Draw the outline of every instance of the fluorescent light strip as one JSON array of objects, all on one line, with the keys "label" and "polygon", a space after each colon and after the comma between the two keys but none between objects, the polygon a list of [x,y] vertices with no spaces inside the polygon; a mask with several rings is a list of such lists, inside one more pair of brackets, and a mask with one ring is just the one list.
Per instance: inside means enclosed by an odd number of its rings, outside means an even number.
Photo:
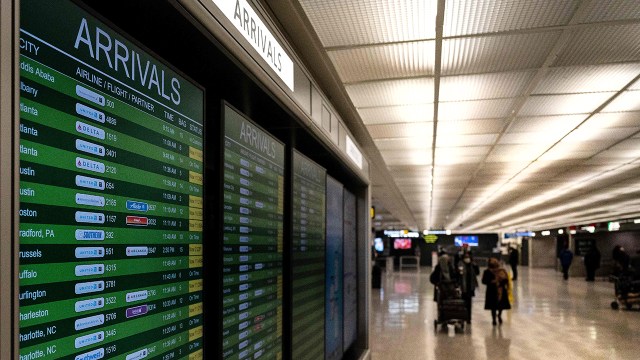
[{"label": "fluorescent light strip", "polygon": [[[614,169],[608,170],[594,175],[581,180],[570,183],[536,196],[530,199],[484,219],[475,225],[479,227],[483,226],[487,223],[491,223],[508,216],[517,213],[537,204],[543,203],[566,194],[576,188],[580,188],[584,187],[590,183],[604,179],[624,172],[628,170],[627,166],[632,164],[640,159],[635,159],[632,161],[619,166]],[[478,211],[481,204],[470,213],[473,214]],[[494,193],[494,194],[501,190],[499,187]],[[502,192],[506,192],[508,190],[502,190]],[[510,184],[506,183],[503,186]]]}]

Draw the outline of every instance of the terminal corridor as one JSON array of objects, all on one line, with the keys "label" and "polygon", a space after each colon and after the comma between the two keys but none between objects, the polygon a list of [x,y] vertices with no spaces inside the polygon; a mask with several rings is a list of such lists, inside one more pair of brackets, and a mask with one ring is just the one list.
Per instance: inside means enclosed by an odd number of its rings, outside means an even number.
[{"label": "terminal corridor", "polygon": [[514,282],[515,303],[512,310],[503,312],[504,323],[500,326],[492,326],[490,312],[483,310],[485,285],[480,285],[474,299],[471,325],[460,331],[449,325],[434,331],[434,320],[437,315],[437,307],[433,299],[433,286],[429,282],[430,269],[423,267],[420,272],[406,270],[383,276],[382,289],[373,289],[372,298],[371,348],[373,360],[398,359],[564,359],[639,359],[640,311],[612,310],[610,304],[614,297],[614,284],[599,278],[596,282],[588,283],[582,278],[572,278],[563,282],[562,274],[551,269],[532,269],[521,267],[518,281]]}]

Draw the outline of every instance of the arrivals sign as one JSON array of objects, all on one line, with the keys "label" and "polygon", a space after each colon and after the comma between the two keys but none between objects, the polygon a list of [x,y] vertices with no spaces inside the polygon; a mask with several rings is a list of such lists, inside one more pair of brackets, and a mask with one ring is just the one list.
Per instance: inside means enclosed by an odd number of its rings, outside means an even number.
[{"label": "arrivals sign", "polygon": [[267,27],[246,0],[213,0],[213,2],[231,22],[244,38],[251,44],[254,49],[270,67],[278,75],[291,91],[294,91],[294,71],[293,62]]}]

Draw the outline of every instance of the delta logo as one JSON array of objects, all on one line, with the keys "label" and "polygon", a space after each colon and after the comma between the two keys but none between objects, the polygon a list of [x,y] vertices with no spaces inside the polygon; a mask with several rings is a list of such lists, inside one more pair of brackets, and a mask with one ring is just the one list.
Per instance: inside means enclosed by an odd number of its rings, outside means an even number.
[{"label": "delta logo", "polygon": [[76,164],[77,168],[91,171],[100,173],[104,173],[105,171],[105,166],[103,163],[90,160],[77,157],[76,160]]},{"label": "delta logo", "polygon": [[103,140],[105,139],[105,131],[101,129],[84,123],[77,120],[76,125],[76,129],[79,133],[87,135],[91,137],[97,138]]}]

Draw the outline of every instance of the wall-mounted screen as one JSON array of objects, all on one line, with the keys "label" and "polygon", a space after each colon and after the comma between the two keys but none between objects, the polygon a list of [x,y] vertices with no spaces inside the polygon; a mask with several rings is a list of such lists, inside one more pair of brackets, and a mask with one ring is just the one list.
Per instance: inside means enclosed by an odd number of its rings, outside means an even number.
[{"label": "wall-mounted screen", "polygon": [[284,145],[247,118],[225,104],[224,109],[224,134],[223,245],[223,308],[221,313],[223,328],[223,359],[246,359],[251,358],[280,359],[282,355],[282,302],[283,282],[282,277],[284,182]]},{"label": "wall-mounted screen", "polygon": [[461,246],[465,245],[470,246],[478,246],[478,242],[479,240],[478,236],[474,235],[469,235],[471,236],[455,236],[454,239],[454,244],[457,246]]},{"label": "wall-mounted screen", "polygon": [[344,192],[343,215],[344,220],[343,231],[344,270],[343,283],[344,290],[343,293],[344,301],[343,338],[343,351],[347,351],[355,341],[357,336],[357,316],[358,312],[357,299],[357,255],[356,251],[357,235],[357,221],[356,196],[345,188]]},{"label": "wall-mounted screen", "polygon": [[382,238],[375,238],[374,241],[374,248],[377,252],[382,253],[384,250],[384,243]]},{"label": "wall-mounted screen", "polygon": [[406,250],[411,249],[412,245],[412,240],[409,238],[396,238],[393,243],[394,249],[399,250]]},{"label": "wall-mounted screen", "polygon": [[325,200],[326,170],[297,152],[293,151],[293,201],[292,266],[293,281],[292,318],[292,358],[303,360],[324,359],[325,291]]},{"label": "wall-mounted screen", "polygon": [[325,317],[325,333],[326,339],[325,344],[326,352],[325,359],[332,360],[342,359],[343,353],[343,259],[343,185],[339,182],[331,177],[327,176],[326,204],[327,208],[326,248],[326,281],[325,300],[326,304]]},{"label": "wall-mounted screen", "polygon": [[45,1],[25,0],[20,2],[20,116],[19,339],[21,359],[86,359],[203,358],[202,276],[203,256],[203,134],[204,98],[202,90],[158,59],[70,1]]}]

